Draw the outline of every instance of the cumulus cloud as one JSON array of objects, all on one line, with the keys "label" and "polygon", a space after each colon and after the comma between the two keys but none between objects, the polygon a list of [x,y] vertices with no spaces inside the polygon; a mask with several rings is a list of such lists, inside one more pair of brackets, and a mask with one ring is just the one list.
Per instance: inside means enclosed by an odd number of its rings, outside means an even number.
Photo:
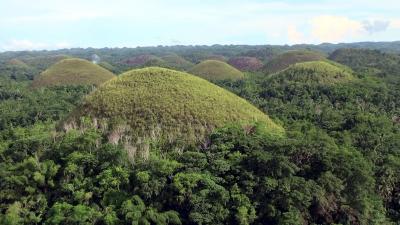
[{"label": "cumulus cloud", "polygon": [[303,33],[302,33],[298,30],[296,26],[292,25],[289,25],[287,31],[287,33],[289,44],[296,44],[304,42],[304,37]]},{"label": "cumulus cloud", "polygon": [[390,23],[389,27],[395,29],[400,29],[400,19],[394,19],[390,21]]},{"label": "cumulus cloud", "polygon": [[363,26],[361,22],[350,19],[346,17],[340,16],[322,15],[324,16],[318,16],[313,18],[311,22],[311,36],[320,42],[332,42],[334,43],[359,37],[363,32]]},{"label": "cumulus cloud", "polygon": [[381,32],[387,30],[388,26],[389,28],[390,21],[376,20],[372,21],[365,21],[361,24],[363,24],[363,28],[370,34],[376,33],[377,32]]},{"label": "cumulus cloud", "polygon": [[32,50],[36,50],[49,49],[49,50],[66,48],[70,47],[69,43],[65,42],[51,43],[38,42],[34,42],[29,40],[11,40],[7,42],[0,45],[0,50],[3,51],[11,51]]}]

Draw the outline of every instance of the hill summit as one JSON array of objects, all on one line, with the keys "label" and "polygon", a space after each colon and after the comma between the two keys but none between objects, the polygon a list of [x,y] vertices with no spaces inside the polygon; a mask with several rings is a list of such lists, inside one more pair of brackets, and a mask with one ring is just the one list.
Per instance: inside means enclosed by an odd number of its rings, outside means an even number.
[{"label": "hill summit", "polygon": [[193,74],[208,80],[214,81],[219,80],[235,80],[242,79],[244,78],[244,74],[240,71],[228,64],[224,62],[217,60],[205,60],[198,64],[193,67],[189,72]]},{"label": "hill summit", "polygon": [[277,55],[267,62],[263,68],[263,71],[267,73],[274,73],[283,70],[296,63],[306,62],[311,61],[315,61],[324,60],[325,56],[321,53],[312,51],[304,50],[295,50],[293,51],[288,51],[284,53]]},{"label": "hill summit", "polygon": [[313,83],[328,84],[344,82],[354,79],[351,69],[345,66],[326,60],[327,61],[313,61],[309,62],[297,63],[284,70],[272,75],[271,74],[271,79],[280,82],[293,82]]},{"label": "hill summit", "polygon": [[112,78],[116,76],[109,71],[93,63],[86,60],[75,58],[71,58],[69,59],[65,59],[55,64],[43,72],[33,81],[32,86],[34,88],[54,86],[75,85],[99,85]]},{"label": "hill summit", "polygon": [[203,143],[204,139],[213,129],[230,123],[237,122],[245,124],[259,123],[262,129],[273,135],[282,135],[284,129],[276,124],[265,114],[242,98],[201,78],[186,73],[158,67],[149,67],[143,69],[131,70],[107,82],[86,97],[83,104],[76,109],[61,125],[64,130],[77,129],[85,129],[85,125],[80,118],[89,118],[90,123],[103,132],[111,143],[124,145],[132,159],[137,156],[146,158],[149,154],[149,145],[156,143],[160,145],[177,146],[181,147]]},{"label": "hill summit", "polygon": [[257,71],[263,67],[263,63],[258,59],[254,57],[251,57],[244,56],[240,57],[234,57],[229,59],[228,63],[238,69],[242,71]]}]

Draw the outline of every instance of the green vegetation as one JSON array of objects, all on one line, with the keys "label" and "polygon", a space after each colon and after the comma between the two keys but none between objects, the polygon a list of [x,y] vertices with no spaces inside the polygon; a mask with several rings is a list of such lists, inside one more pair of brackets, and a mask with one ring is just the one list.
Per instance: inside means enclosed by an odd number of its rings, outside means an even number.
[{"label": "green vegetation", "polygon": [[36,76],[39,72],[34,68],[29,66],[25,63],[22,61],[18,59],[12,59],[6,62],[0,62],[0,77],[5,78],[9,78],[14,80],[21,81],[32,80],[34,76]]},{"label": "green vegetation", "polygon": [[[0,225],[38,224],[83,224],[106,225],[133,224],[185,224],[220,225],[224,224],[315,225],[398,225],[400,219],[400,71],[396,64],[396,55],[374,51],[345,50],[342,56],[330,57],[353,69],[325,59],[317,61],[298,63],[274,74],[247,72],[245,79],[213,81],[221,87],[185,73],[159,68],[149,68],[131,71],[107,82],[94,91],[92,85],[80,86],[60,86],[31,89],[29,78],[16,79],[0,69]],[[333,44],[286,46],[174,46],[150,48],[96,49],[75,49],[55,51],[11,52],[0,53],[1,69],[6,65],[31,66],[25,59],[43,58],[64,54],[87,59],[95,53],[119,72],[131,67],[118,62],[134,55],[158,55],[176,54],[194,63],[210,55],[222,55],[227,58],[242,56],[254,57],[266,61],[280,52],[300,48],[320,49],[329,52],[341,46],[368,47],[396,51],[398,43]],[[159,142],[148,140],[147,159],[131,161],[131,152],[146,153],[129,145],[133,131],[159,138]],[[161,138],[161,124],[176,128]],[[194,134],[197,138],[203,137],[200,146],[185,138]],[[69,125],[69,132],[56,131],[62,124]],[[216,128],[207,130],[207,121],[216,121]],[[261,121],[249,123],[228,115]],[[32,68],[38,71],[45,65],[45,61]],[[281,125],[275,126],[265,114]]]},{"label": "green vegetation", "polygon": [[354,79],[351,69],[345,67],[341,65],[333,64],[327,61],[313,61],[309,62],[297,63],[290,66],[286,69],[278,73],[271,75],[271,80],[277,82],[289,82],[316,83],[320,83],[329,84],[341,82],[346,82],[350,81]]},{"label": "green vegetation", "polygon": [[227,58],[222,55],[209,55],[205,57],[204,60],[215,60],[225,62],[227,61]]},{"label": "green vegetation", "polygon": [[267,73],[274,73],[285,69],[291,65],[295,64],[296,63],[312,61],[317,61],[325,59],[325,57],[322,53],[310,51],[301,50],[297,50],[295,51],[290,51],[280,54],[269,60],[263,68],[263,71]]},{"label": "green vegetation", "polygon": [[42,73],[33,81],[32,86],[34,88],[47,87],[56,86],[79,85],[99,85],[112,78],[116,76],[104,68],[103,68],[86,60],[73,58],[75,59],[65,59],[57,63]]},{"label": "green vegetation", "polygon": [[32,125],[36,122],[45,122],[48,120],[59,120],[75,107],[80,101],[81,97],[90,92],[92,88],[88,86],[69,86],[46,88],[38,90],[32,90],[28,89],[29,85],[25,82],[16,82],[13,80],[4,80],[0,79],[0,131],[3,130],[14,127],[23,126],[23,127]]},{"label": "green vegetation", "polygon": [[400,72],[400,56],[394,54],[384,53],[377,50],[361,49],[339,49],[332,53],[329,57],[332,60],[341,63],[350,67],[357,72],[362,75],[373,75],[389,79],[396,82],[396,77]]},{"label": "green vegetation", "polygon": [[101,61],[103,62],[98,63],[97,65],[98,65],[109,71],[113,72],[115,75],[117,72],[117,70],[114,66],[107,62]]},{"label": "green vegetation", "polygon": [[121,142],[133,149],[130,153],[132,157],[136,154],[140,156],[149,156],[148,148],[149,142],[155,142],[162,145],[166,144],[180,147],[203,143],[206,136],[215,128],[234,122],[241,122],[245,125],[255,123],[260,123],[265,127],[265,131],[279,137],[283,134],[283,128],[275,124],[263,113],[239,97],[202,79],[189,74],[167,69],[157,68],[147,68],[127,72],[107,82],[88,96],[83,104],[63,124],[64,129],[77,128],[83,128],[87,125],[80,118],[87,116],[98,127],[102,127],[111,142],[116,143]]},{"label": "green vegetation", "polygon": [[41,72],[47,69],[51,66],[62,60],[70,58],[69,56],[61,54],[60,55],[56,54],[57,55],[38,56],[33,56],[23,57],[22,60],[23,61],[27,64],[35,68]]},{"label": "green vegetation", "polygon": [[213,81],[218,80],[235,80],[242,79],[244,78],[244,74],[235,68],[224,62],[216,60],[206,60],[196,65],[189,71],[190,73],[201,77],[205,79]]},{"label": "green vegetation", "polygon": [[135,68],[153,66],[160,66],[165,64],[164,60],[159,57],[153,55],[143,54],[145,55],[140,55],[124,60],[124,62],[123,63]]}]

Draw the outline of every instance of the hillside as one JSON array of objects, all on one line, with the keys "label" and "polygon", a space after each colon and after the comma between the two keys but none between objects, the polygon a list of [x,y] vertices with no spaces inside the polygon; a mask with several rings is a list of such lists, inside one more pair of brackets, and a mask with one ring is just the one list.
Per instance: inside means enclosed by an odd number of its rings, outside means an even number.
[{"label": "hillside", "polygon": [[23,67],[28,67],[28,65],[24,62],[18,59],[12,59],[8,61],[7,64],[10,65],[18,66]]},{"label": "hillside", "polygon": [[297,63],[288,67],[288,68],[282,71],[275,74],[271,75],[270,79],[280,82],[294,82],[311,83],[330,84],[335,83],[346,82],[354,79],[351,69],[336,63],[331,63],[328,61],[313,61],[307,62]]},{"label": "hillside", "polygon": [[149,142],[155,141],[161,145],[168,144],[179,146],[185,146],[202,143],[204,139],[214,128],[222,126],[228,123],[237,122],[249,123],[258,122],[263,124],[265,131],[273,135],[279,135],[283,134],[283,128],[277,125],[266,115],[243,99],[205,80],[189,74],[167,69],[152,67],[127,72],[107,82],[87,97],[84,102],[62,125],[65,130],[85,127],[80,123],[82,115],[88,117],[107,135],[110,142],[115,143],[124,143],[131,157],[138,155],[142,157],[148,157]]},{"label": "hillside", "polygon": [[267,73],[274,73],[285,69],[291,65],[295,64],[296,63],[312,61],[316,61],[325,59],[324,55],[322,53],[310,51],[301,50],[297,50],[295,51],[289,51],[278,55],[274,57],[266,63],[262,70]]},{"label": "hillside", "polygon": [[251,57],[244,56],[240,57],[234,57],[229,59],[228,63],[237,69],[243,71],[257,71],[263,67],[263,63],[258,59],[254,57]]},{"label": "hillside", "polygon": [[140,55],[126,59],[122,62],[132,67],[138,67],[155,66],[159,66],[165,64],[164,60],[159,57],[153,55],[147,54],[142,54],[144,55]]},{"label": "hillside", "polygon": [[333,52],[329,57],[329,59],[348,66],[354,70],[360,73],[375,75],[383,77],[396,75],[400,75],[400,56],[394,54],[386,53],[377,50],[365,49],[350,49],[340,49]]},{"label": "hillside", "polygon": [[35,76],[40,73],[34,68],[28,65],[22,61],[14,58],[5,62],[0,62],[0,77],[15,80],[21,81],[26,80],[32,80],[34,76]]},{"label": "hillside", "polygon": [[25,57],[21,60],[30,66],[34,67],[35,68],[41,72],[47,69],[51,66],[60,61],[66,59],[71,58],[71,57],[66,55],[60,54],[56,54],[52,55],[40,56],[35,56]]},{"label": "hillside", "polygon": [[221,55],[207,55],[204,60],[215,60],[225,62],[227,61],[227,58],[225,56]]},{"label": "hillside", "polygon": [[76,85],[98,85],[116,76],[109,71],[93,63],[82,59],[72,58],[70,59],[65,59],[55,64],[42,73],[33,81],[31,87],[36,88],[53,86]]},{"label": "hillside", "polygon": [[178,55],[174,54],[169,54],[162,57],[161,58],[165,63],[168,68],[171,68],[181,70],[187,70],[194,66],[194,64],[188,61],[182,57]]},{"label": "hillside", "polygon": [[193,67],[189,72],[193,74],[201,77],[208,80],[236,80],[244,78],[244,74],[240,71],[226,63],[221,61],[213,60],[205,60],[198,64]]}]

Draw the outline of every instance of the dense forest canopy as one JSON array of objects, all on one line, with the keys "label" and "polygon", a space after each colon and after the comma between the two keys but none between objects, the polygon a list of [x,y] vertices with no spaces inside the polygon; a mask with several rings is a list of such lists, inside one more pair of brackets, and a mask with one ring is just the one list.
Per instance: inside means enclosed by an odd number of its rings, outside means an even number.
[{"label": "dense forest canopy", "polygon": [[[94,224],[99,225],[130,224],[244,224],[300,225],[335,224],[347,225],[382,224],[393,225],[400,224],[400,60],[400,42],[368,43],[274,46],[217,45],[211,46],[170,46],[110,49],[68,49],[53,51],[11,52],[0,53],[0,224]],[[243,124],[237,119],[232,119],[203,134],[199,140],[186,145],[187,139],[166,142],[142,140],[148,148],[148,157],[131,161],[123,141],[110,142],[109,130],[122,131],[120,126],[103,126],[92,118],[100,113],[107,120],[120,124],[135,121],[136,132],[146,132],[147,122],[152,120],[152,125],[169,124],[172,129],[180,122],[202,124],[215,114],[233,118],[247,106],[246,117],[264,117],[283,130],[282,135],[273,135],[260,123]],[[197,64],[210,59],[232,62],[242,57],[257,58],[257,64],[271,65],[279,56],[293,50],[314,51],[327,57],[315,61],[295,63],[274,73],[244,69],[242,80],[213,80],[214,84],[179,71],[189,71]],[[133,70],[98,87],[81,83],[31,89],[32,80],[57,62],[72,57],[91,60],[94,55],[98,56],[98,65],[116,74],[134,69],[152,66],[164,67],[169,69],[156,68]],[[81,129],[69,129],[65,132],[59,127],[73,115]],[[162,109],[165,114],[155,114],[150,107]],[[235,99],[228,104],[221,104],[221,98]],[[162,77],[165,72],[179,78]],[[167,130],[170,132],[185,132],[185,130]],[[157,104],[148,102],[158,98]],[[158,133],[149,133],[156,139]],[[190,97],[190,102],[181,101]]]}]

